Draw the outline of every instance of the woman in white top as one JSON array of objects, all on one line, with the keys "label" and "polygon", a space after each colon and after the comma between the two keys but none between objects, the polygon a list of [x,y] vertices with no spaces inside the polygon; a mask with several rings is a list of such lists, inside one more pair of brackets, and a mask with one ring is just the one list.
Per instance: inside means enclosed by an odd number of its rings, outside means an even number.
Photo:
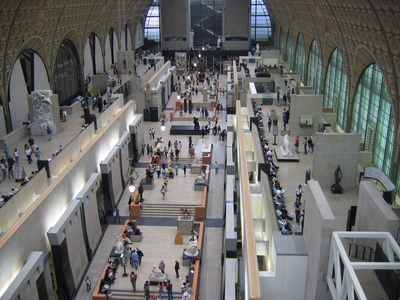
[{"label": "woman in white top", "polygon": [[19,153],[16,147],[14,150],[14,158],[17,164],[19,163]]}]

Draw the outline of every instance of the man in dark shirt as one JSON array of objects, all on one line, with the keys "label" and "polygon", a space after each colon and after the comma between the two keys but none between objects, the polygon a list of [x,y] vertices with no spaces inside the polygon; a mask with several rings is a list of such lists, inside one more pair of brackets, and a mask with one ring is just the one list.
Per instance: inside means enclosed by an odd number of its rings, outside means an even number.
[{"label": "man in dark shirt", "polygon": [[168,282],[166,286],[166,288],[168,296],[168,300],[172,300],[173,299],[172,288],[173,286],[171,282],[170,281],[169,279]]}]

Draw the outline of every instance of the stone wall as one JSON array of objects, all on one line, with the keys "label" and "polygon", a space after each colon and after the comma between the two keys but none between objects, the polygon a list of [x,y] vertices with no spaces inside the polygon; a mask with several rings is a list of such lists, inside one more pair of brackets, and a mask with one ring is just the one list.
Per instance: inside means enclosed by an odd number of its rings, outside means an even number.
[{"label": "stone wall", "polygon": [[329,187],[335,183],[334,172],[339,165],[343,174],[339,184],[345,189],[348,188],[354,188],[357,184],[358,178],[357,171],[359,148],[361,137],[359,133],[350,133],[346,134],[340,133],[316,133],[314,142],[315,144],[313,158],[313,167],[311,177],[319,182],[322,187]]}]

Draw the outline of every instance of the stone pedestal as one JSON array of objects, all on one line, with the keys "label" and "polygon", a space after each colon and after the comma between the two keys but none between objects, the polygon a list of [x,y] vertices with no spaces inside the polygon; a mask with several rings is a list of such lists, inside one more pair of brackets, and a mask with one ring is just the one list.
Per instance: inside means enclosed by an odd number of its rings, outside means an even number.
[{"label": "stone pedestal", "polygon": [[[191,257],[186,255],[185,252],[188,249],[184,249],[182,256],[182,265],[185,266],[190,266],[190,259]],[[201,258],[201,250],[199,249],[197,249],[197,256],[195,256],[196,260],[202,259]]]},{"label": "stone pedestal", "polygon": [[192,231],[194,228],[194,221],[193,217],[188,217],[179,216],[177,222],[177,230],[178,230],[180,234],[189,235],[190,235]]},{"label": "stone pedestal", "polygon": [[206,143],[202,145],[201,152],[203,156],[204,156],[211,153],[212,151],[212,144]]},{"label": "stone pedestal", "polygon": [[206,87],[204,87],[203,90],[203,102],[208,102],[207,95],[208,97],[208,91]]},{"label": "stone pedestal", "polygon": [[152,190],[154,187],[154,177],[153,179],[149,181],[145,179],[141,179],[140,184],[142,184],[144,190]]},{"label": "stone pedestal", "polygon": [[197,164],[193,164],[192,162],[191,169],[191,174],[200,174],[200,173],[202,170],[202,165],[201,163]]}]

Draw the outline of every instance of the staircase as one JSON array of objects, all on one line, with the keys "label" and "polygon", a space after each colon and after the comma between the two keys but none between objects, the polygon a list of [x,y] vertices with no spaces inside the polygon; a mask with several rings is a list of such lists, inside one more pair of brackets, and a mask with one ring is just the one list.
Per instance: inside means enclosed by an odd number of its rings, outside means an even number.
[{"label": "staircase", "polygon": [[[144,295],[144,291],[139,291],[133,292],[132,290],[112,289],[111,288],[112,298],[112,299],[125,300],[125,299],[134,300],[141,300],[145,299]],[[157,299],[158,295],[158,288],[156,287],[150,287],[150,295],[153,296],[157,296],[157,297],[153,299]],[[174,292],[173,293],[174,299],[181,299],[182,297],[182,293]],[[167,299],[167,293],[164,287],[163,299]]]},{"label": "staircase", "polygon": [[192,216],[196,215],[195,214],[195,206],[197,205],[191,204],[187,205],[179,204],[156,204],[146,203],[146,201],[142,203],[141,216],[167,217],[178,217],[182,214],[181,213],[180,209],[186,207]]}]

